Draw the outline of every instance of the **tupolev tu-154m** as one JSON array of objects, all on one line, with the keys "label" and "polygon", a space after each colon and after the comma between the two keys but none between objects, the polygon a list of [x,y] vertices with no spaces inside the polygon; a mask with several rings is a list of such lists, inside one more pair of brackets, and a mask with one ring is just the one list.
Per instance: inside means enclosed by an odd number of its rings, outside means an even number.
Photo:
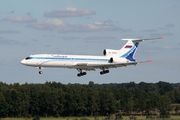
[{"label": "tupolev tu-154m", "polygon": [[85,71],[91,71],[91,70],[95,71],[95,69],[99,69],[101,70],[100,73],[102,75],[110,72],[109,69],[112,68],[123,67],[131,65],[135,65],[139,63],[146,62],[151,62],[151,60],[141,61],[136,61],[134,57],[135,53],[140,42],[147,40],[161,39],[163,37],[159,37],[159,38],[137,39],[121,39],[127,41],[125,45],[120,49],[119,50],[109,49],[104,49],[103,54],[105,56],[100,56],[80,55],[76,55],[56,54],[37,54],[31,55],[27,57],[21,61],[21,64],[28,66],[37,67],[39,70],[39,74],[42,74],[42,68],[49,67],[64,68],[68,68],[77,69],[79,73],[77,75],[78,77],[83,76],[87,74]]}]

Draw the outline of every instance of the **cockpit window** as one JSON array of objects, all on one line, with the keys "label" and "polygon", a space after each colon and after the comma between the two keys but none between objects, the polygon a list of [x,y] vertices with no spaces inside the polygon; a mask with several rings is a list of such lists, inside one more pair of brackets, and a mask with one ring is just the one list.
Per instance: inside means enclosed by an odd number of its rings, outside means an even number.
[{"label": "cockpit window", "polygon": [[24,59],[26,59],[27,60],[32,58],[30,57],[28,57]]}]

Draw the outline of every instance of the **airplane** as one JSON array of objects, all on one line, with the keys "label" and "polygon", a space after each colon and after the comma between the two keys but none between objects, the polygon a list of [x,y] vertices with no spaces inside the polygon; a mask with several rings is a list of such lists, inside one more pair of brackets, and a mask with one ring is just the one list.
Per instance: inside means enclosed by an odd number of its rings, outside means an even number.
[{"label": "airplane", "polygon": [[138,39],[120,39],[127,41],[125,45],[120,49],[119,50],[109,49],[104,49],[103,51],[103,55],[105,56],[100,56],[80,55],[76,55],[56,54],[37,54],[31,55],[27,57],[21,61],[21,64],[28,66],[35,67],[39,68],[39,74],[42,74],[42,68],[48,67],[67,68],[77,69],[78,73],[79,72],[77,75],[78,77],[83,76],[87,74],[85,71],[94,71],[97,69],[101,69],[100,74],[103,75],[110,72],[109,70],[110,68],[125,67],[131,65],[137,65],[138,63],[147,62],[151,62],[151,60],[141,61],[136,61],[134,57],[135,54],[137,49],[140,42],[147,40],[162,39],[162,37],[160,37],[158,38]]}]

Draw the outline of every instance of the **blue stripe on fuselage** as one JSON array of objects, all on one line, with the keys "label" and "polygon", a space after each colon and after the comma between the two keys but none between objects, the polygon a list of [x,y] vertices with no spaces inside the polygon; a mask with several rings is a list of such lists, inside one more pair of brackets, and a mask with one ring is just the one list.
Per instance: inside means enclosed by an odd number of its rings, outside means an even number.
[{"label": "blue stripe on fuselage", "polygon": [[38,60],[36,59],[41,60],[67,60],[72,61],[76,60],[77,62],[77,60],[90,61],[107,61],[110,59],[106,59],[94,58],[68,58],[54,57],[27,57],[29,58],[25,60]]}]

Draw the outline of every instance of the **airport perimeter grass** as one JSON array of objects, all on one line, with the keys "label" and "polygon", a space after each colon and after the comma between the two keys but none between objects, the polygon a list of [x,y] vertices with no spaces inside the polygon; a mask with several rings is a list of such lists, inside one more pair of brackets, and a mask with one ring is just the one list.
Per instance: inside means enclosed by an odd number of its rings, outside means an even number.
[{"label": "airport perimeter grass", "polygon": [[[102,117],[102,116],[100,117],[57,117],[59,118],[51,117],[41,117],[40,120],[107,120],[106,118],[107,118],[106,116]],[[135,119],[134,120],[180,120],[180,116],[174,115],[173,116],[169,116],[171,117],[167,119],[156,119],[158,118],[152,119],[146,119],[146,116],[134,116],[137,118]],[[0,120],[33,120],[33,118],[28,118],[30,119],[24,118],[0,118]],[[123,120],[133,120],[133,119],[128,118],[131,116],[123,116]],[[108,120],[116,120],[115,119],[115,117],[110,117],[112,118]]]}]

